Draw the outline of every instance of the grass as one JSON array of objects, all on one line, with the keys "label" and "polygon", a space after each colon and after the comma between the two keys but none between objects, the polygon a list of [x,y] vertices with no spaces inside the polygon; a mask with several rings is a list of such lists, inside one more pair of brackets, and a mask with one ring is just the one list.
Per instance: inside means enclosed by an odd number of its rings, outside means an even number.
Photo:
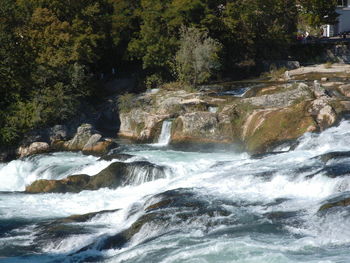
[{"label": "grass", "polygon": [[118,107],[119,111],[123,113],[130,112],[133,107],[135,106],[134,103],[136,95],[131,93],[126,93],[119,96],[117,101],[118,105]]},{"label": "grass", "polygon": [[270,67],[270,71],[262,74],[262,77],[270,78],[271,80],[275,81],[280,79],[288,69],[285,67],[277,68],[277,67],[273,65]]}]

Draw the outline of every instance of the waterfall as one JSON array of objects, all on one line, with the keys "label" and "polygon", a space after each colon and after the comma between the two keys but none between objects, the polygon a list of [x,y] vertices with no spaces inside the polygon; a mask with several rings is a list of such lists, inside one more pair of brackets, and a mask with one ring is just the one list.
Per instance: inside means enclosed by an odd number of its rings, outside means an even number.
[{"label": "waterfall", "polygon": [[160,146],[165,146],[169,144],[171,137],[171,131],[172,121],[168,120],[164,120],[166,121],[163,121],[161,133],[159,137],[157,145]]}]

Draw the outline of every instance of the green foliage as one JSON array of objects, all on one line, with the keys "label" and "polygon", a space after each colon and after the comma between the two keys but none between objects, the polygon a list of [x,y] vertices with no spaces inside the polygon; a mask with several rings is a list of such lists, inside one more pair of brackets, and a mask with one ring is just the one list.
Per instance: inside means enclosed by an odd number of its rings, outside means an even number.
[{"label": "green foliage", "polygon": [[337,0],[296,0],[299,5],[299,15],[304,22],[311,27],[317,28],[325,24],[335,24],[338,16],[336,12]]},{"label": "green foliage", "polygon": [[176,67],[179,79],[184,82],[189,83],[195,86],[205,82],[213,76],[214,72],[219,70],[221,65],[219,55],[221,48],[220,43],[208,36],[207,32],[203,32],[195,28],[183,28],[182,31],[180,48],[176,55]]},{"label": "green foliage", "polygon": [[145,85],[147,89],[151,89],[160,87],[163,83],[163,81],[162,77],[158,74],[153,74],[149,76],[148,76],[145,81]]}]

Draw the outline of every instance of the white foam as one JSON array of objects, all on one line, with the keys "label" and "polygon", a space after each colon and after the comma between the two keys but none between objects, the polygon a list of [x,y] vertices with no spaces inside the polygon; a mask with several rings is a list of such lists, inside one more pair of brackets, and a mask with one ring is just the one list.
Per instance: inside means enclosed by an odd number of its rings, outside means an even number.
[{"label": "white foam", "polygon": [[98,162],[96,157],[83,155],[78,153],[70,153],[57,153],[46,155],[41,155],[35,156],[21,160],[16,160],[8,163],[0,167],[0,181],[2,182],[0,185],[0,191],[24,191],[26,185],[28,185],[36,180],[43,179],[61,179],[73,174],[83,174],[93,175],[108,166],[109,162],[104,161]]}]

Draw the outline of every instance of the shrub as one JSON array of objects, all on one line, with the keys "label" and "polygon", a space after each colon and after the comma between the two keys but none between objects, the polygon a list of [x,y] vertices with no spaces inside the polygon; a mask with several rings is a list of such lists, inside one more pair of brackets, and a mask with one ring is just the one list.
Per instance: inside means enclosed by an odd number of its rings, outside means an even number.
[{"label": "shrub", "polygon": [[182,28],[180,44],[180,48],[175,57],[176,65],[175,65],[179,80],[194,85],[203,83],[213,76],[214,72],[220,69],[221,65],[219,55],[218,55],[221,49],[221,44],[217,41],[209,37],[207,32],[194,28]]}]

